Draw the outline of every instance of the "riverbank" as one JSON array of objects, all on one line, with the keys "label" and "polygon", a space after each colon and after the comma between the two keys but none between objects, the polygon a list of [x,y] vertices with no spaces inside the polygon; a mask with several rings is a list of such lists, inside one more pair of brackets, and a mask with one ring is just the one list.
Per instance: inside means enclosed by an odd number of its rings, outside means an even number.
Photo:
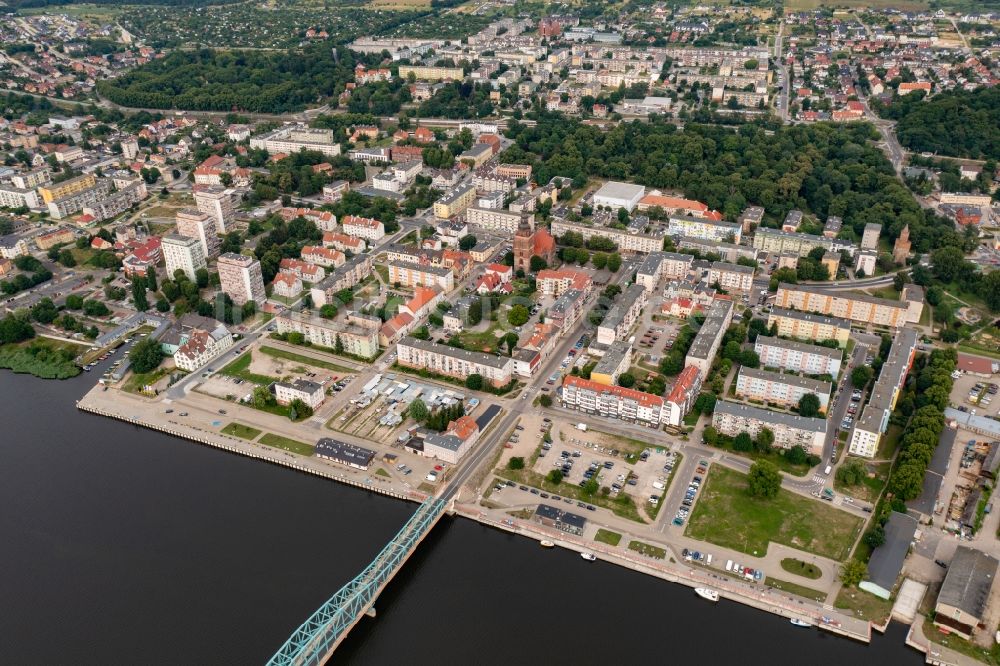
[{"label": "riverbank", "polygon": [[[679,558],[671,557],[660,562],[629,551],[582,539],[526,520],[496,519],[474,505],[456,504],[453,508],[455,514],[484,525],[539,541],[547,539],[564,548],[578,552],[593,552],[602,560],[642,573],[692,588],[707,586],[717,590],[724,598],[783,617],[804,620],[830,632],[865,643],[871,640],[871,624],[776,590],[765,588],[685,565]],[[115,392],[96,387],[75,404],[82,411],[122,421],[215,448],[246,456],[405,501],[421,502],[428,494],[409,488],[399,488],[390,481],[372,472],[350,469],[315,458],[307,458],[228,435],[179,422],[170,414],[157,412],[141,415],[131,413],[127,402],[114,399]]]}]

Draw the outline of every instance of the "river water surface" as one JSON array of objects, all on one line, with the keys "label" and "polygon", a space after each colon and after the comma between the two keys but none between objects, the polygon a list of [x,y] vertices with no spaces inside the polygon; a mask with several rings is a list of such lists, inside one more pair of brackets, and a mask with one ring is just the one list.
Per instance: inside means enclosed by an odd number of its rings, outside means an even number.
[{"label": "river water surface", "polygon": [[[74,404],[94,383],[91,374],[60,383],[0,372],[0,664],[175,664],[180,665],[263,664],[302,620],[368,563],[405,521],[414,506],[76,410]],[[921,664],[923,656],[903,646],[905,628],[896,624],[867,646],[809,629],[792,627],[786,620],[727,601],[712,606],[689,590],[605,563],[588,563],[568,551],[540,549],[536,543],[463,520],[443,519],[376,604],[377,619],[364,619],[339,649],[332,664],[630,664],[634,663],[851,664]]]}]

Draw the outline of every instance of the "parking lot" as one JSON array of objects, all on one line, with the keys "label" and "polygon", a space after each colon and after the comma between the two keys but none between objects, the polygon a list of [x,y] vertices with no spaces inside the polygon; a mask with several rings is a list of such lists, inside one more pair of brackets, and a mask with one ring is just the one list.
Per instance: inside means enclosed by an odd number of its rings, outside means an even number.
[{"label": "parking lot", "polygon": [[666,321],[664,322],[654,322],[643,328],[641,335],[637,333],[635,345],[638,350],[658,359],[671,350],[681,324],[675,321]]},{"label": "parking lot", "polygon": [[955,380],[950,398],[952,403],[960,410],[982,416],[996,416],[1000,410],[1000,383],[992,379],[987,379],[968,373],[953,375]]}]

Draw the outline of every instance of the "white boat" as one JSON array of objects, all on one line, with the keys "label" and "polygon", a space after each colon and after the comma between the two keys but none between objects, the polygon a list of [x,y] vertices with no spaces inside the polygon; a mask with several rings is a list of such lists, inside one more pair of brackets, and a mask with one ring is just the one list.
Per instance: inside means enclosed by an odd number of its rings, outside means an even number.
[{"label": "white boat", "polygon": [[793,618],[789,621],[792,625],[800,627],[809,627],[814,626],[810,623],[797,618]]},{"label": "white boat", "polygon": [[580,554],[583,559],[589,561],[594,561],[597,559],[595,554],[588,552],[583,552]]},{"label": "white boat", "polygon": [[707,588],[694,588],[697,595],[703,598],[714,602],[718,601],[719,597],[719,593],[715,590]]},{"label": "white boat", "polygon": [[553,542],[549,540],[542,540],[540,543],[541,546],[545,548],[551,548],[555,546],[554,542]]}]

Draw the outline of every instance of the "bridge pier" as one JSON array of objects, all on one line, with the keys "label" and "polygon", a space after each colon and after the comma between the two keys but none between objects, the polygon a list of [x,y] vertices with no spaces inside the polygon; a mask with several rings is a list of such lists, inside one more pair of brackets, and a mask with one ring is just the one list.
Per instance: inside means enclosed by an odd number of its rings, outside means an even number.
[{"label": "bridge pier", "polygon": [[376,617],[376,610],[374,606],[373,606],[364,612],[367,617],[374,618]]}]

